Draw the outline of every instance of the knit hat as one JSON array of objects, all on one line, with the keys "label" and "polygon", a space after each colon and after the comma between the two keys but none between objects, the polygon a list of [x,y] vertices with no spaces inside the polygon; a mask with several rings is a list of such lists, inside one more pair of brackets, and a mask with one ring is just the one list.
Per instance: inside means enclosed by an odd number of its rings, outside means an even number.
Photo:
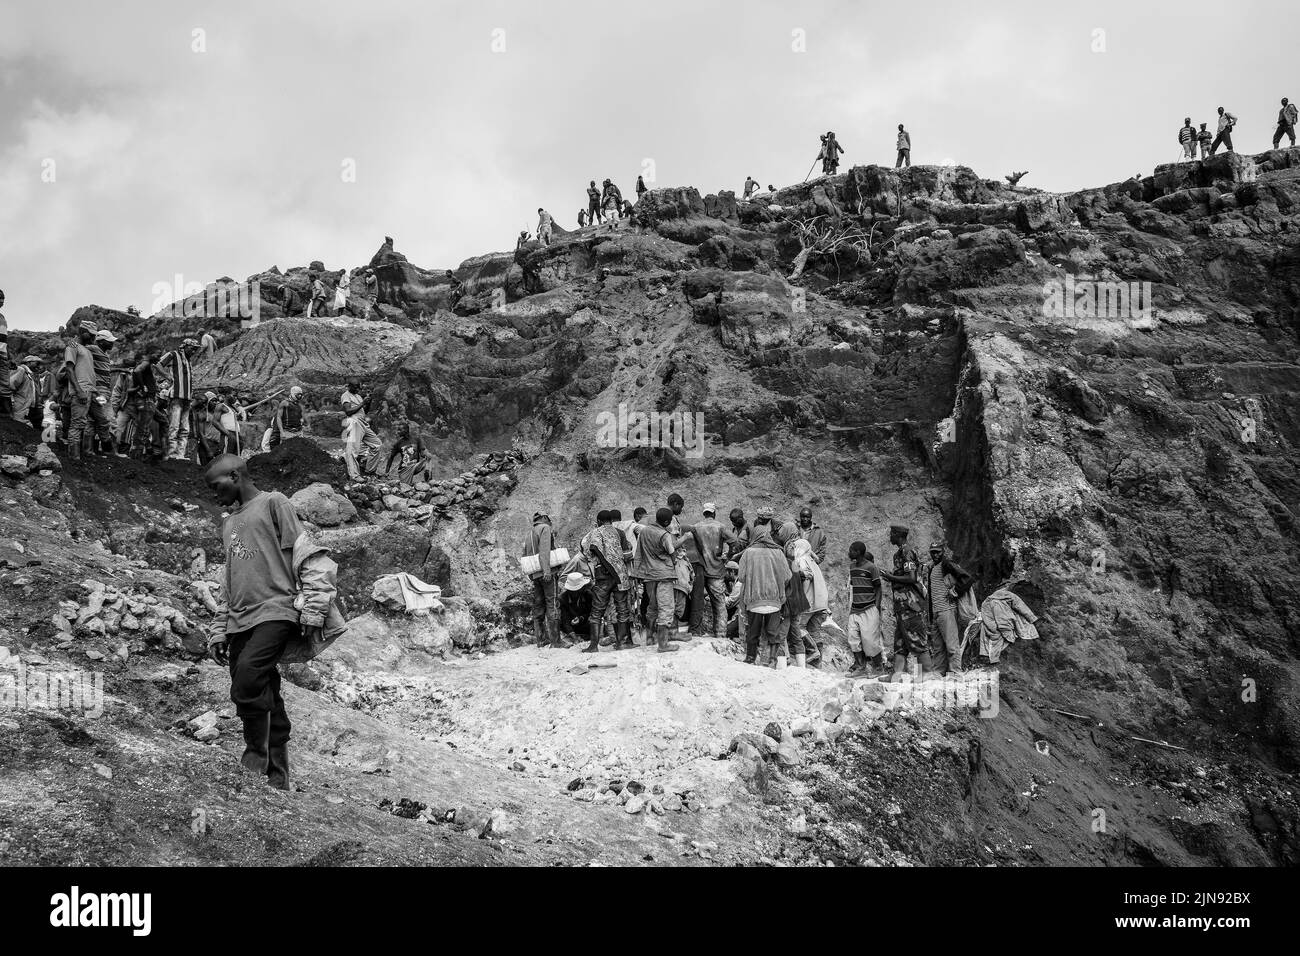
[{"label": "knit hat", "polygon": [[185,338],[182,342],[182,347],[199,347],[199,341],[193,338]]},{"label": "knit hat", "polygon": [[117,342],[117,337],[109,330],[106,329],[97,331],[94,337],[96,341],[105,341],[111,343]]},{"label": "knit hat", "polygon": [[899,534],[906,535],[910,533],[910,530],[908,526],[900,524],[891,524],[890,527],[891,532]]},{"label": "knit hat", "polygon": [[774,516],[774,510],[768,506],[763,506],[758,509],[756,517],[759,519],[772,519]]}]

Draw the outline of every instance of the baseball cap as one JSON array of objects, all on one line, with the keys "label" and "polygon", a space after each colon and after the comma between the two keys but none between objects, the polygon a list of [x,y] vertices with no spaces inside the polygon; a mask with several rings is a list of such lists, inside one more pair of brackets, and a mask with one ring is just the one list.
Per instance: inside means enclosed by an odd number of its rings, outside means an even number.
[{"label": "baseball cap", "polygon": [[112,343],[116,342],[117,338],[110,330],[104,329],[105,330],[100,330],[95,333],[95,339],[98,341],[104,341]]},{"label": "baseball cap", "polygon": [[702,507],[702,513],[716,513],[716,504],[712,502],[706,502]]}]

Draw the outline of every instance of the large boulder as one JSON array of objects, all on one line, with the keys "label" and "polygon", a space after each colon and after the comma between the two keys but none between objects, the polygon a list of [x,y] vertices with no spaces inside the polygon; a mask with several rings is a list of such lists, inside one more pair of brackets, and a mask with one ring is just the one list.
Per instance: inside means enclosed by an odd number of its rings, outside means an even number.
[{"label": "large boulder", "polygon": [[315,482],[296,492],[289,498],[300,518],[322,527],[335,527],[355,519],[357,515],[357,509],[348,499],[339,493],[330,485],[323,482]]}]

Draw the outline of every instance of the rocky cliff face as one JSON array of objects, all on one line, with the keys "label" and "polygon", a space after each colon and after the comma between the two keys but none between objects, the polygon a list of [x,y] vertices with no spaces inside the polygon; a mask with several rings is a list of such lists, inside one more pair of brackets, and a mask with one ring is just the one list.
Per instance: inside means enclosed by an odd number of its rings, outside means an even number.
[{"label": "rocky cliff face", "polygon": [[[807,503],[829,536],[827,574],[837,618],[844,619],[847,545],[859,539],[888,564],[887,525],[909,523],[916,546],[941,537],[988,589],[1009,581],[1040,615],[1041,641],[1012,649],[1003,667],[1002,720],[973,722],[977,742],[940,798],[962,808],[964,833],[998,831],[1009,845],[1041,840],[1040,861],[1295,863],[1300,836],[1293,781],[1300,754],[1295,635],[1300,624],[1299,462],[1300,149],[1157,168],[1152,176],[1065,195],[1011,188],[961,167],[859,168],[746,201],[682,187],[647,193],[629,221],[560,234],[554,242],[469,259],[455,271],[463,294],[453,313],[445,277],[388,257],[407,299],[377,321],[275,319],[234,337],[202,374],[258,388],[301,381],[313,408],[329,408],[347,376],[358,373],[377,394],[376,425],[411,418],[438,449],[443,476],[474,474],[486,455],[510,465],[491,494],[438,484],[408,503],[381,491],[352,496],[366,518],[431,520],[437,580],[474,607],[518,616],[525,602],[515,561],[533,510],[549,510],[570,547],[602,507],[655,507],[676,490],[693,516],[705,500],[790,516]],[[683,413],[702,426],[703,444],[644,449],[608,441],[621,412]],[[146,319],[133,337],[178,335],[181,328]],[[1089,825],[1096,807],[1109,808],[1112,835],[1099,837]],[[318,433],[333,440],[338,423],[322,413]]]}]

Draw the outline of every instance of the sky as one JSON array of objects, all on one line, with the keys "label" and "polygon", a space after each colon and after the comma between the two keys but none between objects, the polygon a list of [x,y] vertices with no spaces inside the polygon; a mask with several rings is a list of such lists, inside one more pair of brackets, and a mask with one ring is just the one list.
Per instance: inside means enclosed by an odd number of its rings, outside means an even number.
[{"label": "sky", "polygon": [[1023,185],[1058,191],[1105,185],[1176,159],[1182,119],[1212,123],[1218,104],[1239,116],[1235,145],[1245,152],[1269,148],[1281,96],[1300,97],[1293,69],[1300,3],[1192,0],[923,2],[720,0],[625,1],[266,0],[239,4],[188,0],[6,0],[0,6],[0,284],[11,329],[51,329],[87,303],[153,312],[181,286],[321,261],[330,269],[365,265],[387,235],[418,266],[447,269],[474,255],[512,248],[519,230],[536,228],[538,205],[572,228],[589,180],[611,177],[629,197],[638,173],[651,185],[741,190],[746,175],[780,186],[801,182],[816,157],[820,132],[836,130],[845,164],[892,163],[897,123],[911,131],[914,164],[960,162],[989,179],[1028,169]]}]

